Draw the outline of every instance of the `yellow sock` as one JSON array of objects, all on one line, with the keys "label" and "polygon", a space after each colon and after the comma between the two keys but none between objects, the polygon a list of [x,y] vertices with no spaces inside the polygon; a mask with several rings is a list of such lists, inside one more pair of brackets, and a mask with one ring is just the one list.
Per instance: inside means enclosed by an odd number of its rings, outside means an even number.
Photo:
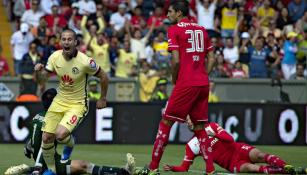
[{"label": "yellow sock", "polygon": [[58,140],[58,142],[66,145],[69,147],[73,147],[75,143],[74,138],[74,137],[70,135],[68,136],[61,141]]},{"label": "yellow sock", "polygon": [[55,165],[55,158],[54,160],[55,150],[54,143],[50,143],[46,144],[47,143],[42,142],[42,147],[41,145],[43,157],[46,164],[48,168],[49,169],[53,171],[54,172],[56,172]]}]

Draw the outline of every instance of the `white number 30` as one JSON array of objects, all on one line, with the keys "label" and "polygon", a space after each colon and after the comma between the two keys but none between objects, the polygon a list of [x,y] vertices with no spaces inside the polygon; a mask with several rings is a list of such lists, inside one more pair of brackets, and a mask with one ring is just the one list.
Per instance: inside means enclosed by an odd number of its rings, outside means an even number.
[{"label": "white number 30", "polygon": [[187,30],[186,29],[185,34],[189,34],[191,36],[188,38],[188,42],[191,43],[191,47],[186,49],[186,52],[190,53],[191,52],[204,52],[204,42],[203,31],[201,30]]}]

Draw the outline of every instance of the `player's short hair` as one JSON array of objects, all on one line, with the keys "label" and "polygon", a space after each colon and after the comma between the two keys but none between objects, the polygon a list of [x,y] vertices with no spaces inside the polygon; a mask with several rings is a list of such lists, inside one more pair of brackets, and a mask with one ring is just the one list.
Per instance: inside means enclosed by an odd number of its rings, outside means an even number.
[{"label": "player's short hair", "polygon": [[42,100],[43,105],[45,110],[49,110],[48,109],[50,106],[54,98],[57,94],[57,90],[55,88],[51,88],[47,90],[43,93],[41,98]]},{"label": "player's short hair", "polygon": [[77,39],[77,35],[75,31],[69,28],[67,28],[63,30],[61,34],[61,37],[63,33],[68,32],[72,33],[74,37],[74,39]]},{"label": "player's short hair", "polygon": [[175,0],[171,2],[170,6],[172,6],[172,7],[176,12],[181,11],[183,16],[185,16],[185,17],[189,15],[189,5],[188,1],[184,0]]}]

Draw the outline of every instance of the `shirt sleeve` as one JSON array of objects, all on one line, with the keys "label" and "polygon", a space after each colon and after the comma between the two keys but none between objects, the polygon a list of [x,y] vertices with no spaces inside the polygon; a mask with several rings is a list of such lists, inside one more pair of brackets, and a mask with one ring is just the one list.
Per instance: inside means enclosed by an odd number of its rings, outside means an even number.
[{"label": "shirt sleeve", "polygon": [[55,68],[54,67],[54,63],[55,53],[57,52],[54,53],[51,55],[50,56],[48,59],[47,63],[45,67],[45,69],[49,72],[54,72]]},{"label": "shirt sleeve", "polygon": [[228,133],[220,126],[216,123],[211,123],[210,126],[211,126],[215,133],[215,137],[223,141],[230,142],[234,142],[234,140],[232,136]]},{"label": "shirt sleeve", "polygon": [[96,75],[100,70],[100,68],[98,64],[96,64],[95,60],[91,58],[88,57],[87,62],[86,66],[85,64],[86,69],[85,67],[86,71],[85,72],[91,75]]},{"label": "shirt sleeve", "polygon": [[176,28],[174,27],[170,27],[168,30],[167,34],[168,36],[168,51],[177,50],[179,49],[179,46],[177,36]]}]

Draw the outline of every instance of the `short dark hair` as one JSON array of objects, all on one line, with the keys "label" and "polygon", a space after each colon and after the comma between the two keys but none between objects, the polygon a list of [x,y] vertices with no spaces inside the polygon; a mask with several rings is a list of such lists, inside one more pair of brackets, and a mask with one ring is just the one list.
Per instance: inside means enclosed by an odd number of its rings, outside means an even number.
[{"label": "short dark hair", "polygon": [[185,16],[185,17],[189,15],[189,5],[188,1],[184,0],[175,0],[171,2],[170,6],[172,6],[172,7],[176,12],[181,11],[183,16]]},{"label": "short dark hair", "polygon": [[[76,38],[77,40],[77,35],[75,31],[69,28],[67,28],[63,30],[62,33],[67,32],[69,32],[73,34],[75,40]],[[61,34],[61,36],[62,36],[62,35]]]}]

